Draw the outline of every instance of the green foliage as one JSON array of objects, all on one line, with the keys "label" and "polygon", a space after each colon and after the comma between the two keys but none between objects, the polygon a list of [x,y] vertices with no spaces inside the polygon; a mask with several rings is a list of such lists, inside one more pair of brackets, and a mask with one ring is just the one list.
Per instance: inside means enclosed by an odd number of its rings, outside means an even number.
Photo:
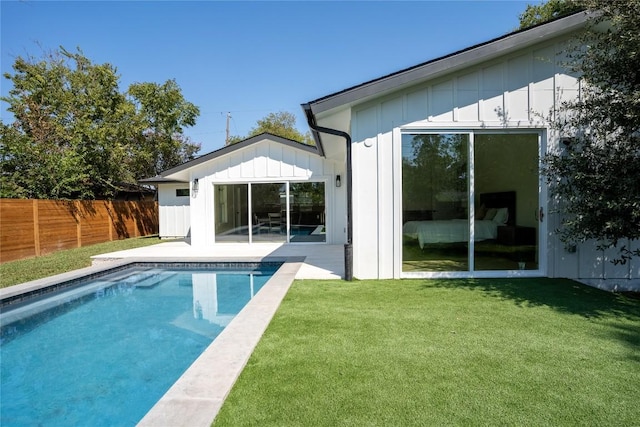
[{"label": "green foliage", "polygon": [[2,166],[0,177],[0,197],[16,198],[88,199],[113,197],[123,183],[135,184],[137,179],[147,177],[162,169],[174,166],[192,158],[200,146],[190,143],[182,134],[182,127],[194,125],[199,112],[194,105],[185,101],[175,81],[171,80],[162,85],[151,83],[140,83],[132,85],[130,96],[119,91],[119,77],[111,64],[94,64],[79,50],[73,53],[61,48],[38,59],[18,57],[13,65],[14,74],[5,73],[4,77],[12,82],[12,88],[3,100],[9,104],[8,110],[14,115],[14,123],[0,123]]},{"label": "green foliage", "polygon": [[256,125],[249,133],[246,137],[233,136],[229,138],[229,144],[236,143],[248,138],[264,133],[268,133],[303,143],[309,145],[316,145],[309,132],[302,134],[296,127],[296,119],[294,115],[288,112],[271,113],[262,119],[258,120]]},{"label": "green foliage", "polygon": [[577,0],[547,0],[549,1],[536,5],[528,5],[523,13],[519,16],[520,24],[520,29],[523,29],[542,23],[576,12],[582,9],[582,7]]},{"label": "green foliage", "polygon": [[[546,157],[545,171],[553,194],[559,202],[559,208],[563,216],[560,237],[569,244],[595,239],[602,248],[615,247],[623,239],[640,239],[640,138],[640,31],[640,0],[617,1],[589,0],[582,3],[592,10],[600,12],[591,19],[587,31],[576,39],[576,47],[568,52],[571,70],[582,77],[581,98],[561,103],[553,124],[559,135],[571,137],[569,145]],[[623,263],[634,255],[640,256],[640,250],[633,251],[621,244],[620,257],[613,262]]]},{"label": "green foliage", "polygon": [[142,126],[141,132],[137,133],[137,142],[140,155],[137,167],[142,176],[154,176],[165,170],[194,158],[200,148],[200,144],[192,144],[187,137],[182,136],[183,127],[195,125],[200,110],[195,105],[185,100],[175,80],[170,80],[161,85],[154,83],[137,83],[130,85],[129,94],[133,97]]},{"label": "green foliage", "polygon": [[403,196],[403,206],[414,208],[423,207],[435,209],[438,194],[443,195],[448,194],[452,196],[462,193],[466,193],[468,160],[467,155],[468,139],[466,135],[458,134],[427,134],[423,135],[403,135],[403,183],[404,187]]}]

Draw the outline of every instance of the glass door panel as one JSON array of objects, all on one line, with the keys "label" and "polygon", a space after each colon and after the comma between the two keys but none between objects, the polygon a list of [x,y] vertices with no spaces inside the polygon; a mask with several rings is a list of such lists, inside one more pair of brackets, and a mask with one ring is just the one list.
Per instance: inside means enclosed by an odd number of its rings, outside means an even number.
[{"label": "glass door panel", "polygon": [[326,242],[325,214],[325,185],[321,182],[305,182],[303,183],[291,183],[289,192],[290,204],[290,242]]},{"label": "glass door panel", "polygon": [[248,211],[248,188],[247,184],[220,184],[215,186],[214,195],[215,237],[217,242],[249,242]]},{"label": "glass door panel", "polygon": [[402,136],[403,236],[402,272],[469,271],[469,211],[468,206],[469,134],[406,134]]},{"label": "glass door panel", "polygon": [[286,183],[263,183],[261,184],[252,184],[251,187],[253,228],[252,226],[252,241],[258,241],[281,242],[286,241],[286,202],[283,207],[283,201],[286,196]]},{"label": "glass door panel", "polygon": [[539,224],[537,218],[539,196],[538,134],[479,134],[474,135],[474,204],[475,208],[474,227],[474,270],[538,270],[538,245],[537,240]]}]

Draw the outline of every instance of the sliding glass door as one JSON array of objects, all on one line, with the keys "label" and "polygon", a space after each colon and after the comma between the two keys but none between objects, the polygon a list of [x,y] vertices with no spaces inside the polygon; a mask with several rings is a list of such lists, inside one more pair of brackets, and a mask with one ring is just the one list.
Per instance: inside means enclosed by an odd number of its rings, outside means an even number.
[{"label": "sliding glass door", "polygon": [[538,134],[476,134],[474,138],[474,181],[475,229],[474,262],[475,270],[538,270],[538,251],[539,177]]},{"label": "sliding glass door", "polygon": [[243,242],[249,242],[248,191],[248,184],[223,184],[217,185],[214,192],[216,241]]},{"label": "sliding glass door", "polygon": [[402,134],[402,271],[406,273],[423,272],[452,272],[538,270],[539,158],[539,133],[534,133],[472,133]]},{"label": "sliding glass door", "polygon": [[261,241],[282,242],[286,241],[286,183],[265,183],[263,184],[251,184],[252,215],[253,223],[252,235],[253,241]]},{"label": "sliding glass door", "polygon": [[289,237],[291,242],[326,242],[325,205],[325,190],[324,183],[318,182],[290,183],[290,218]]},{"label": "sliding glass door", "polygon": [[403,164],[403,267],[404,271],[465,271],[469,270],[468,247],[469,212],[467,208],[468,192],[468,155],[469,137],[465,134],[424,134],[422,135],[404,135],[402,142]]},{"label": "sliding glass door", "polygon": [[275,183],[215,184],[214,210],[216,242],[326,242],[325,182],[277,182]]}]

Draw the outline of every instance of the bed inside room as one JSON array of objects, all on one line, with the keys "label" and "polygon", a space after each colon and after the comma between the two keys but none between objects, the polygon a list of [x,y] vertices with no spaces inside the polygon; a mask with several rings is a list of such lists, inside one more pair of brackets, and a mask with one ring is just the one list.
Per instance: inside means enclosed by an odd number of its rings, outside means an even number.
[{"label": "bed inside room", "polygon": [[[444,219],[437,215],[437,210],[419,213],[407,211],[403,223],[404,259],[418,268],[433,271],[454,271],[467,269],[468,249],[470,238],[474,238],[475,270],[531,269],[535,267],[535,230],[529,227],[527,232],[522,230],[527,227],[517,227],[516,198],[518,194],[514,191],[480,193],[475,210],[473,236],[469,236],[470,230],[466,209],[461,208],[463,203],[449,207]],[[520,233],[517,239],[513,236],[515,229],[519,229]],[[450,215],[457,210],[461,213],[458,215]]]}]

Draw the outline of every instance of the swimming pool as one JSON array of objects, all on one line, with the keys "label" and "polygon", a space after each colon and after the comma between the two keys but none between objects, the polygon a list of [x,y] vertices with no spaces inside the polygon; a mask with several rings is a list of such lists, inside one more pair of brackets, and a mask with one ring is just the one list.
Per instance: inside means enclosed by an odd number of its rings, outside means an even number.
[{"label": "swimming pool", "polygon": [[89,284],[77,283],[44,296],[32,294],[30,303],[17,301],[2,310],[1,378],[2,382],[1,425],[135,425],[164,393],[271,277],[280,264],[276,263],[248,265],[227,265],[222,270],[218,264],[173,266],[169,269],[164,265],[137,265],[135,270],[118,271],[93,279]]}]

